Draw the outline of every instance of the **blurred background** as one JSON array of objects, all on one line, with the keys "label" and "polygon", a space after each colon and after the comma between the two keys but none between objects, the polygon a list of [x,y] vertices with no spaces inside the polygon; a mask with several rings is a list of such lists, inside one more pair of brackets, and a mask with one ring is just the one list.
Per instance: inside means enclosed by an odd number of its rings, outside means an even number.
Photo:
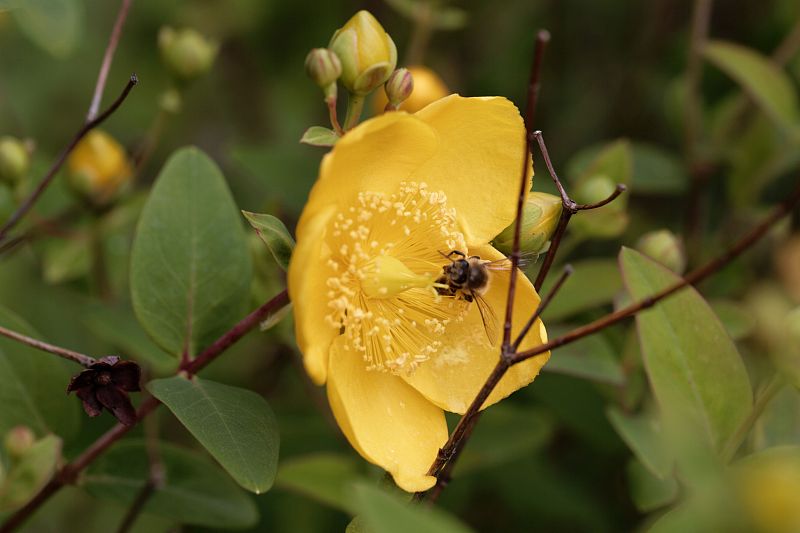
[{"label": "blurred background", "polygon": [[[703,63],[699,136],[688,149],[684,118],[692,2],[668,0],[598,2],[518,0],[491,2],[468,0],[438,5],[449,12],[418,59],[437,73],[452,91],[468,96],[504,95],[523,108],[536,30],[547,28],[552,36],[545,58],[535,128],[543,130],[555,167],[568,184],[585,184],[599,154],[615,153],[607,178],[630,185],[628,197],[609,212],[574,224],[558,262],[571,261],[578,272],[545,317],[551,337],[603,314],[625,298],[615,258],[621,244],[634,247],[648,231],[667,229],[677,238],[666,246],[695,266],[713,255],[745,230],[796,181],[798,142],[765,107],[743,101],[741,85],[713,61]],[[279,216],[292,231],[325,149],[298,144],[306,127],[328,123],[321,92],[304,74],[303,61],[310,48],[326,46],[333,32],[360,8],[371,11],[396,41],[401,67],[417,27],[405,0],[304,2],[268,0],[134,0],[110,74],[103,102],[112,102],[133,71],[141,81],[124,104],[102,127],[133,155],[147,151],[130,190],[99,214],[84,206],[61,175],[23,228],[33,236],[0,256],[0,302],[52,342],[94,355],[117,353],[140,360],[149,376],[169,375],[176,362],[151,344],[132,316],[127,285],[129,254],[136,220],[148,189],[169,154],[189,143],[201,147],[221,166],[240,208]],[[479,531],[632,531],[645,526],[677,497],[677,485],[651,482],[608,417],[609,407],[634,414],[651,404],[631,322],[558,351],[536,382],[485,414],[439,504]],[[0,11],[0,134],[23,139],[32,151],[32,167],[20,185],[2,190],[0,218],[7,218],[20,194],[36,183],[84,119],[119,2],[92,0],[60,0],[51,18]],[[206,371],[211,379],[248,388],[266,396],[279,418],[282,468],[317,459],[335,480],[358,475],[380,480],[382,473],[368,466],[350,449],[332,420],[323,389],[314,387],[303,373],[289,317],[267,332],[251,334]],[[755,385],[771,355],[795,345],[775,322],[800,302],[800,236],[786,241],[793,224],[785,224],[754,251],[701,288],[746,359]],[[708,37],[740,44],[766,57],[785,46],[781,69],[791,89],[789,108],[797,111],[797,84],[800,73],[800,4],[793,0],[714,3]],[[115,471],[113,462],[101,460],[79,488],[66,489],[36,515],[26,531],[108,531],[127,509],[114,492],[92,481]],[[244,524],[246,531],[342,531],[352,518],[282,473],[268,495],[249,496],[259,509],[258,522]],[[209,72],[182,89],[179,107],[164,101],[173,84],[159,52],[158,38],[161,27],[192,28],[219,43],[219,54]],[[800,439],[800,401],[795,387],[777,393],[775,410],[752,435],[750,450]],[[255,268],[252,308],[284,288],[283,275],[264,246],[251,235]],[[71,457],[113,424],[105,415],[84,421],[65,440],[65,455]],[[157,416],[164,440],[203,451],[164,408]],[[98,287],[90,218],[101,215],[105,281]],[[685,235],[692,178],[704,183],[694,236]],[[137,531],[177,531],[168,513],[147,512],[137,524]],[[534,190],[554,192],[537,153]],[[217,531],[207,524],[184,525],[182,531]],[[78,418],[79,400],[67,396],[72,415]],[[730,106],[745,107],[732,120]],[[800,121],[778,109],[796,127]]]}]

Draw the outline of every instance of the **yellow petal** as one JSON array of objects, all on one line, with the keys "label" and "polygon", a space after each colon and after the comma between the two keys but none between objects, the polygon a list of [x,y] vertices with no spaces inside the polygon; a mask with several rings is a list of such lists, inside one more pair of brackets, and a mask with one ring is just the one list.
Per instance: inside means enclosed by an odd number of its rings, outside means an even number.
[{"label": "yellow petal", "polygon": [[341,340],[333,342],[329,365],[328,398],[336,420],[350,443],[364,458],[389,472],[399,487],[408,492],[424,491],[432,487],[436,479],[426,474],[440,447],[447,441],[448,433],[443,411],[429,402],[400,378],[390,373],[366,370],[366,364],[356,352],[341,349]]},{"label": "yellow petal", "polygon": [[[431,190],[441,189],[447,194],[448,206],[456,209],[458,218],[468,244],[472,246],[485,244],[511,223],[516,215],[516,207],[520,186],[525,137],[524,123],[516,107],[509,100],[500,97],[466,98],[456,95],[450,95],[431,104],[415,114],[435,130],[440,140],[440,144],[434,156],[415,172],[414,180],[428,183]],[[530,190],[532,175],[531,166],[525,191]]]},{"label": "yellow petal", "polygon": [[[498,362],[510,271],[490,271],[490,287],[483,297],[497,316],[497,345],[490,346],[476,303],[471,303],[465,321],[448,326],[446,337],[441,339],[444,344],[437,355],[423,364],[410,375],[402,375],[403,379],[435,404],[447,411],[463,414]],[[547,352],[510,368],[484,404],[484,408],[501,400],[520,388],[532,382],[551,354]],[[529,280],[522,273],[518,273],[512,328],[512,340],[538,306],[540,299]],[[547,340],[546,331],[541,320],[537,320],[521,346],[521,350],[535,347]],[[488,245],[470,249],[470,253],[488,260],[495,260],[503,258],[502,254]]]},{"label": "yellow petal", "polygon": [[303,217],[297,228],[297,245],[292,254],[288,272],[288,291],[293,304],[296,335],[299,348],[304,357],[304,363],[307,371],[316,384],[323,384],[326,379],[329,349],[332,341],[340,333],[336,328],[328,324],[325,318],[331,311],[327,304],[327,280],[332,274],[327,262],[331,252],[325,248],[324,240],[327,224],[336,211],[335,206],[331,206],[312,217]]},{"label": "yellow petal", "polygon": [[323,159],[319,178],[312,189],[303,216],[333,204],[351,204],[360,192],[366,191],[390,193],[396,192],[400,183],[408,179],[412,172],[432,156],[436,150],[439,142],[433,129],[416,117],[402,112],[386,114],[364,122],[346,134]]}]

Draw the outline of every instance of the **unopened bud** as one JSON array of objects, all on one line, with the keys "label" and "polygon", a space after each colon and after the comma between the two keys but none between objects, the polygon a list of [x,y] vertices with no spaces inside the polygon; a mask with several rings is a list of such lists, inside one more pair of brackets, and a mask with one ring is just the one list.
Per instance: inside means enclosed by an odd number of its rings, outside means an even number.
[{"label": "unopened bud", "polygon": [[681,239],[668,230],[659,230],[647,233],[640,238],[636,246],[637,250],[665,266],[674,272],[680,274],[684,271],[686,264],[686,257],[684,247]]},{"label": "unopened bud", "polygon": [[[610,238],[620,236],[628,225],[628,217],[625,209],[626,205],[625,200],[621,198],[599,208],[582,211],[579,216],[574,216],[570,226],[571,230],[583,237],[602,238]],[[580,204],[589,204],[601,201],[609,197],[616,189],[617,185],[612,179],[602,174],[597,174],[582,181],[575,187],[573,199]]]},{"label": "unopened bud", "polygon": [[388,100],[389,105],[394,109],[398,109],[401,103],[408,99],[414,89],[414,80],[410,71],[405,68],[401,68],[394,71],[384,85],[384,90]]},{"label": "unopened bud", "polygon": [[9,430],[5,437],[4,446],[7,453],[12,459],[19,459],[32,447],[35,442],[35,436],[31,429],[26,426],[16,426]]},{"label": "unopened bud", "polygon": [[0,137],[0,180],[10,184],[15,184],[25,177],[28,171],[30,164],[30,156],[23,142],[11,136]]},{"label": "unopened bud", "polygon": [[158,42],[164,62],[174,77],[182,81],[190,81],[207,73],[213,64],[219,49],[218,43],[207,38],[193,29],[176,30],[165,26],[159,31]]},{"label": "unopened bud", "polygon": [[98,130],[92,130],[80,141],[71,154],[67,162],[68,182],[75,191],[91,203],[98,206],[108,204],[119,195],[130,181],[133,171],[124,149],[117,141],[105,132]]},{"label": "unopened bud", "polygon": [[328,49],[322,48],[311,49],[305,60],[305,70],[307,74],[325,93],[326,97],[336,97],[336,82],[342,73],[342,65],[336,53]]},{"label": "unopened bud", "polygon": [[397,52],[394,42],[377,20],[367,11],[362,10],[357,13],[341,28],[335,32],[328,47],[340,58],[342,67],[341,82],[351,93],[358,95],[367,95],[385,82],[394,70],[397,62]]},{"label": "unopened bud", "polygon": [[[413,78],[413,90],[410,95],[399,105],[399,109],[411,113],[415,113],[430,104],[450,94],[448,87],[436,73],[430,69],[422,66],[412,66],[407,69]],[[389,102],[384,92],[377,92],[375,96],[373,105],[375,114],[379,114],[383,112]]]},{"label": "unopened bud", "polygon": [[[524,207],[522,223],[520,230],[520,247],[522,251],[537,253],[542,251],[554,232],[561,214],[562,202],[560,197],[545,193],[534,192],[529,194]],[[510,253],[513,246],[515,223],[513,223],[500,233],[494,241],[494,245],[501,251],[505,253]]]}]

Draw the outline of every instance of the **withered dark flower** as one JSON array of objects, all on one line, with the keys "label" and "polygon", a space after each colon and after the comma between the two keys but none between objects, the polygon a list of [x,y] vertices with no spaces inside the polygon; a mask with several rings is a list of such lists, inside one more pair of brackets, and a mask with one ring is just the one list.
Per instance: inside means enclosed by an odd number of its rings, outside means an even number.
[{"label": "withered dark flower", "polygon": [[73,377],[67,389],[67,393],[75,391],[81,400],[85,411],[91,418],[100,415],[104,406],[121,423],[127,426],[133,425],[136,420],[136,414],[127,392],[141,391],[139,384],[141,372],[139,365],[132,361],[122,361],[116,356],[108,356],[100,359],[90,367]]}]

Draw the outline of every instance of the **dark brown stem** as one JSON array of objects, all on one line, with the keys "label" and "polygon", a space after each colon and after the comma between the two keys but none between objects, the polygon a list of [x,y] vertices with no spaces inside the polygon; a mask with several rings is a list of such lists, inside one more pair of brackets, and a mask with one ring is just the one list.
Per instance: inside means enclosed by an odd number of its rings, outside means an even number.
[{"label": "dark brown stem", "polygon": [[520,250],[521,228],[525,201],[528,191],[528,176],[531,151],[531,134],[540,87],[541,70],[545,48],[550,38],[549,32],[543,30],[538,32],[535,44],[534,55],[528,89],[528,98],[524,122],[525,126],[525,137],[523,141],[523,154],[519,193],[517,199],[517,204],[511,257],[511,268],[505,314],[501,352],[501,357],[509,353],[511,345],[511,333],[516,286],[520,256]]},{"label": "dark brown stem", "polygon": [[[96,440],[80,455],[72,462],[63,466],[59,472],[31,501],[11,515],[5,523],[0,526],[0,533],[9,533],[17,528],[54,494],[65,485],[73,483],[79,474],[100,455],[133,428],[135,424],[128,426],[117,424]],[[277,311],[288,303],[288,293],[284,290],[269,301],[248,315],[219,338],[184,368],[178,369],[191,375],[200,370],[237,341],[272,313]],[[137,411],[137,421],[141,421],[156,409],[161,404],[156,398],[149,396],[142,403]]]},{"label": "dark brown stem", "polygon": [[695,257],[699,244],[700,235],[704,224],[703,200],[709,177],[702,165],[698,164],[698,144],[702,131],[703,102],[701,89],[703,61],[702,52],[707,39],[711,13],[712,0],[695,0],[692,18],[692,29],[687,62],[686,85],[686,104],[684,110],[684,159],[691,179],[687,210],[686,227],[687,248],[691,257]]},{"label": "dark brown stem", "polygon": [[652,306],[659,301],[690,285],[694,285],[720,270],[761,238],[776,222],[789,213],[800,200],[800,183],[787,199],[776,207],[770,215],[765,218],[763,222],[743,237],[724,253],[703,266],[692,271],[681,280],[666,288],[640,301],[602,317],[597,320],[550,341],[536,348],[516,354],[513,359],[512,364],[516,364],[535,356],[578,340],[615,324],[626,318]]},{"label": "dark brown stem", "polygon": [[99,110],[105,86],[115,51],[119,42],[123,27],[133,0],[122,0],[118,14],[106,49],[98,76],[89,110],[86,117],[86,122],[90,122],[96,117]]},{"label": "dark brown stem", "polygon": [[27,214],[55,177],[58,171],[64,163],[71,152],[82,138],[90,131],[105,120],[116,111],[126,98],[131,90],[138,82],[137,77],[133,74],[120,95],[105,111],[94,119],[83,124],[66,147],[61,152],[42,180],[34,190],[22,203],[7,221],[0,228],[0,243],[4,240],[11,229]]},{"label": "dark brown stem", "polygon": [[[479,419],[481,408],[512,363],[515,351],[502,352],[498,363],[481,389],[462,417],[445,445],[440,450],[436,460],[430,468],[428,474],[437,478],[437,483],[429,494],[418,493],[414,496],[418,501],[427,496],[428,501],[434,502],[449,481],[450,475],[459,456]],[[567,266],[560,279],[541,302],[515,341],[515,347],[519,344],[528,330],[550,303],[572,271],[571,267]]]},{"label": "dark brown stem", "polygon": [[549,272],[571,217],[580,211],[595,209],[606,205],[615,199],[627,189],[624,184],[618,184],[613,192],[605,199],[595,203],[587,204],[579,204],[570,198],[556,172],[554,168],[541,131],[534,131],[533,136],[536,140],[548,171],[561,197],[562,203],[562,209],[557,226],[551,238],[549,247],[534,283],[536,291],[540,291]]},{"label": "dark brown stem", "polygon": [[181,370],[191,375],[195,374],[206,366],[261,322],[285,306],[289,303],[288,292],[284,290],[248,315],[187,364],[182,366]]},{"label": "dark brown stem", "polygon": [[0,335],[1,335],[32,347],[58,356],[75,362],[87,368],[96,363],[95,359],[87,355],[65,348],[53,345],[24,335],[0,326]]}]

